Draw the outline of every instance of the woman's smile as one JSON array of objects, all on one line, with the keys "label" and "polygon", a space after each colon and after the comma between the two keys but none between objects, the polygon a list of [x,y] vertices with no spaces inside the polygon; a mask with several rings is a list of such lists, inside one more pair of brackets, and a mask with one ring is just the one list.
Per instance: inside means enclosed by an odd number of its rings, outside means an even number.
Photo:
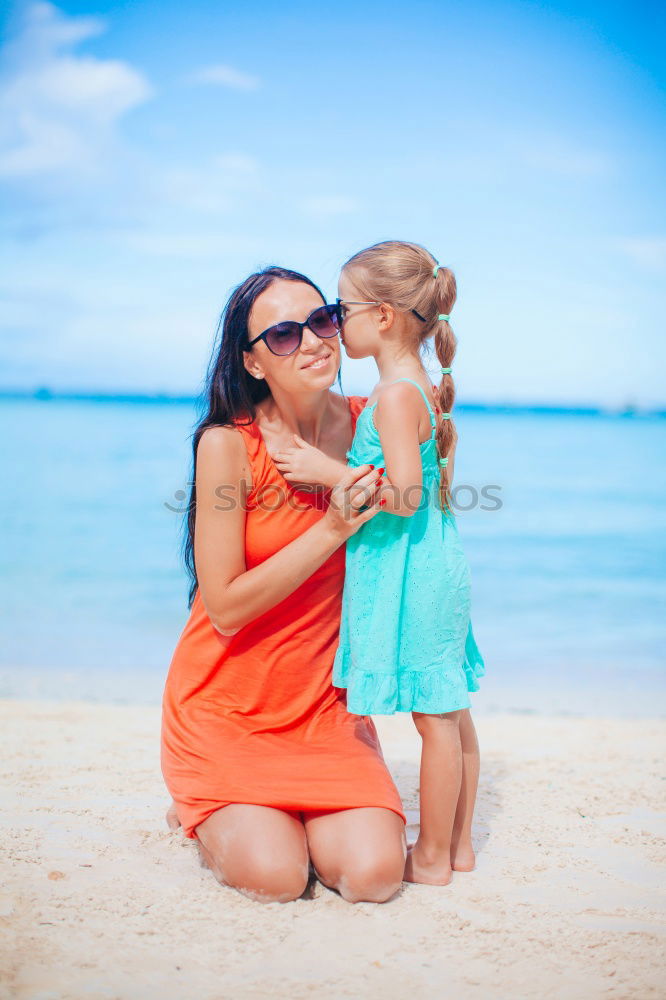
[{"label": "woman's smile", "polygon": [[306,364],[301,367],[303,368],[320,368],[324,366],[332,356],[330,352],[329,354],[321,356]]}]

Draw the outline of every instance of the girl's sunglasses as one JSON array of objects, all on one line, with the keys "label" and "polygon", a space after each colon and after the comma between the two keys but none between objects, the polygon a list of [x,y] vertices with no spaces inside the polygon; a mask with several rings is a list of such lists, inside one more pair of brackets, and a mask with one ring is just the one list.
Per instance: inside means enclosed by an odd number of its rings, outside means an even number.
[{"label": "girl's sunglasses", "polygon": [[247,351],[258,341],[263,339],[271,352],[276,355],[283,356],[290,355],[299,349],[302,341],[303,331],[306,326],[320,338],[331,338],[338,335],[341,328],[341,312],[338,304],[328,304],[314,309],[303,323],[295,321],[286,321],[272,326],[265,330],[251,341],[247,341],[246,347]]},{"label": "girl's sunglasses", "polygon": [[[346,317],[346,313],[345,306],[350,305],[378,305],[382,304],[381,300],[363,301],[350,301],[337,298],[336,303],[340,311],[341,322],[343,323]],[[422,322],[426,322],[426,318],[414,309],[409,310]]]}]

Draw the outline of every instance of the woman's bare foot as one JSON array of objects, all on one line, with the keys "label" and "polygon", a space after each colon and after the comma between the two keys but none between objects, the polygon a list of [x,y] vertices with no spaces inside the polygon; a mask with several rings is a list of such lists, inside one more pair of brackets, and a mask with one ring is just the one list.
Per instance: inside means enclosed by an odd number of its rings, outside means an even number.
[{"label": "woman's bare foot", "polygon": [[172,798],[171,804],[166,814],[166,821],[170,830],[175,831],[181,826],[177,813],[175,803]]},{"label": "woman's bare foot", "polygon": [[452,840],[450,856],[452,869],[461,872],[470,872],[474,870],[475,866],[475,855],[470,838],[462,838],[458,841]]},{"label": "woman's bare foot", "polygon": [[426,859],[422,857],[417,843],[408,847],[403,880],[415,883],[437,885],[443,886],[450,883],[452,876],[452,870],[449,858]]}]

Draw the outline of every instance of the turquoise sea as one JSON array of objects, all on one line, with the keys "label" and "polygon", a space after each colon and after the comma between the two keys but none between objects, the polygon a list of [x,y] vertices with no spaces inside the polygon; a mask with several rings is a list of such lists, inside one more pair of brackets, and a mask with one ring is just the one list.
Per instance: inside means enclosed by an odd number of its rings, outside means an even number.
[{"label": "turquoise sea", "polygon": [[[664,715],[666,708],[666,419],[662,416],[524,411],[459,405],[455,411],[459,438],[455,475],[459,528],[471,568],[474,630],[487,665],[482,690],[472,697],[478,711],[504,710],[602,715]],[[159,702],[172,651],[187,618],[187,583],[180,559],[181,505],[190,474],[190,435],[197,415],[192,401],[9,397],[0,399],[4,508],[0,573],[0,696]],[[502,503],[483,501],[483,487]]]}]

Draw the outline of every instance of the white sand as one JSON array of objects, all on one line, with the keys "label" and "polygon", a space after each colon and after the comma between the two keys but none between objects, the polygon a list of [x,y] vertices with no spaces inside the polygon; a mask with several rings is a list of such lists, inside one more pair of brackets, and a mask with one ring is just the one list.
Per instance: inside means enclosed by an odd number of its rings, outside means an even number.
[{"label": "white sand", "polygon": [[[406,885],[389,904],[350,904],[316,882],[311,898],[285,904],[256,904],[216,882],[211,872],[200,867],[196,844],[167,829],[163,815],[169,801],[159,770],[159,708],[0,701],[3,764],[2,885],[0,892],[0,992],[3,997],[57,1000],[69,998],[145,998],[207,1000],[226,998],[470,998],[649,998],[666,996],[663,864],[666,859],[666,784],[663,771],[665,722],[600,720],[522,715],[479,715],[476,720],[482,750],[482,773],[475,829],[477,871],[455,874],[449,887]],[[419,743],[409,715],[377,720],[384,749],[411,818],[415,820]]]}]

